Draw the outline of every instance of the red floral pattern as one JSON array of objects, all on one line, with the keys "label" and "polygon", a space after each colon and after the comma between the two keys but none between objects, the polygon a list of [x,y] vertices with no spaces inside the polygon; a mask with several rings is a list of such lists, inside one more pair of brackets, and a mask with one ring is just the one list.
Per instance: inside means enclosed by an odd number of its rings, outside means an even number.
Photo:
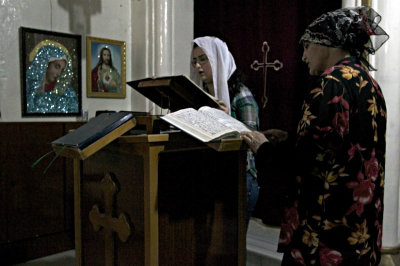
[{"label": "red floral pattern", "polygon": [[382,243],[383,193],[385,156],[386,108],[382,92],[377,83],[362,66],[355,62],[354,57],[343,60],[323,73],[317,86],[311,90],[303,105],[303,115],[298,127],[298,138],[295,149],[296,157],[295,166],[297,179],[295,192],[291,197],[293,204],[287,208],[282,225],[278,250],[289,256],[300,265],[377,265],[380,260],[380,251]]},{"label": "red floral pattern", "polygon": [[321,265],[328,266],[334,266],[339,265],[342,261],[343,260],[340,252],[327,248],[322,248],[320,252],[320,259]]}]

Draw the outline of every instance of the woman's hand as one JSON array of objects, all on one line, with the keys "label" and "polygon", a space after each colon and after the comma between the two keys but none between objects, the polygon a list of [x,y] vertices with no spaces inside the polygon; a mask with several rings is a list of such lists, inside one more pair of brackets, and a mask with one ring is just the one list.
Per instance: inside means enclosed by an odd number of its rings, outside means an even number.
[{"label": "woman's hand", "polygon": [[268,138],[268,139],[272,144],[276,145],[282,142],[285,142],[288,138],[288,132],[283,130],[277,129],[269,129],[261,132]]},{"label": "woman's hand", "polygon": [[219,105],[219,109],[226,113],[227,114],[229,114],[229,109],[225,102],[221,100],[217,100],[219,99],[216,100]]},{"label": "woman's hand", "polygon": [[269,141],[265,136],[263,133],[256,131],[253,131],[249,132],[241,132],[241,136],[245,141],[253,152],[256,153],[259,147],[264,143]]}]

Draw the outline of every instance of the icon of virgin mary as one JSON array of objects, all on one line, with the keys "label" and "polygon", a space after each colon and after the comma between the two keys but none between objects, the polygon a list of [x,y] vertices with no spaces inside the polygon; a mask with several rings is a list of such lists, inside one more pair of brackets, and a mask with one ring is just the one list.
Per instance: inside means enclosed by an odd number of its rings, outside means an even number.
[{"label": "icon of virgin mary", "polygon": [[73,76],[72,65],[72,61],[68,51],[63,45],[55,41],[49,40],[44,40],[37,44],[31,52],[29,56],[30,65],[26,71],[26,93],[27,113],[79,113],[79,102],[77,94],[71,86],[71,81]]}]

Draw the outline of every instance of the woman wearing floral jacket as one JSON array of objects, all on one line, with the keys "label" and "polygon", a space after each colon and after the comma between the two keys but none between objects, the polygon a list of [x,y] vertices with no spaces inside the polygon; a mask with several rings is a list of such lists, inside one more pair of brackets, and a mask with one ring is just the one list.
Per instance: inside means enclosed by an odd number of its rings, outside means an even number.
[{"label": "woman wearing floral jacket", "polygon": [[[363,56],[367,53],[372,54],[388,39],[388,35],[377,25],[380,17],[371,7],[358,7],[338,10],[324,14],[308,26],[300,41],[304,48],[302,60],[308,65],[310,75],[319,76],[317,85],[310,89],[303,105],[303,115],[298,125],[297,133],[292,145],[284,145],[290,150],[285,150],[284,162],[276,163],[278,152],[282,154],[282,146],[269,141],[264,135],[258,132],[244,133],[243,137],[256,155],[256,165],[260,179],[268,167],[276,165],[287,165],[294,182],[286,198],[288,205],[283,216],[278,251],[285,253],[281,265],[379,265],[382,233],[386,130],[386,107],[382,92],[378,84],[367,71],[373,69]],[[374,47],[369,39],[373,34],[377,38]]]}]

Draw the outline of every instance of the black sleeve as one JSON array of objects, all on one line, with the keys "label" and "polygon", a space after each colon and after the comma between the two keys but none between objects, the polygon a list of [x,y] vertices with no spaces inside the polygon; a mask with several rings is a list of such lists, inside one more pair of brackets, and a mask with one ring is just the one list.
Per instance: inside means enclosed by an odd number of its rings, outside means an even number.
[{"label": "black sleeve", "polygon": [[263,143],[258,149],[255,155],[255,160],[257,172],[262,175],[264,173],[275,173],[279,172],[280,175],[285,174],[287,175],[292,174],[290,169],[293,169],[294,161],[294,139],[293,135],[289,135],[288,139],[282,142],[276,142],[272,141]]},{"label": "black sleeve", "polygon": [[288,203],[293,187],[294,174],[293,153],[294,149],[293,142],[289,133],[289,138],[282,142],[277,142],[272,139],[274,138],[267,138],[271,141],[265,143],[260,146],[255,155],[255,160],[257,172],[257,178],[260,189],[259,192],[259,197],[256,208],[255,216],[261,219],[266,224],[277,226],[280,226],[281,218]]}]

